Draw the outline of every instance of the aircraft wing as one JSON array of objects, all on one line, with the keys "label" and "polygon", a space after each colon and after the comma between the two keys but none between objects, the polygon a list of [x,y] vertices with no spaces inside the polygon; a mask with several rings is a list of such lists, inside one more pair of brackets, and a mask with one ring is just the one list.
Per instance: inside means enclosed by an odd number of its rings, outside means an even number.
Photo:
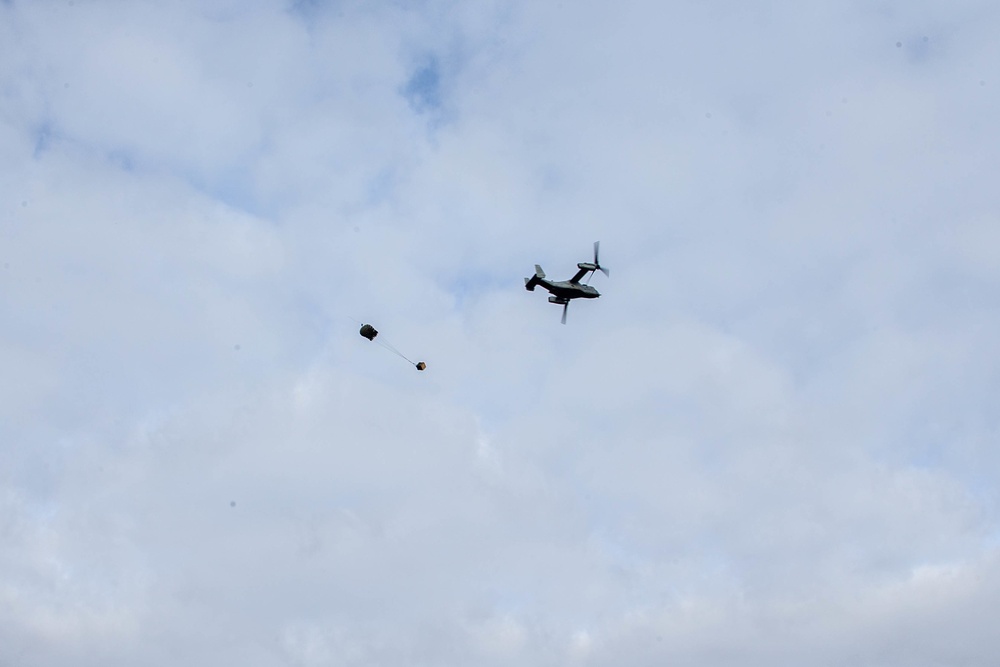
[{"label": "aircraft wing", "polygon": [[581,268],[577,272],[569,281],[569,282],[574,284],[578,284],[581,279],[588,273],[592,270],[590,269],[586,269]]}]

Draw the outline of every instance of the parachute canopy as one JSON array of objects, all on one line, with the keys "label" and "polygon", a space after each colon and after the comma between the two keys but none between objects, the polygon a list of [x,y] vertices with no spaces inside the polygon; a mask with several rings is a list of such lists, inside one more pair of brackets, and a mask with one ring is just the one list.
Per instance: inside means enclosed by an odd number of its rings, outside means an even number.
[{"label": "parachute canopy", "polygon": [[378,331],[374,327],[369,324],[363,324],[359,331],[360,335],[366,338],[371,341],[378,335]]},{"label": "parachute canopy", "polygon": [[425,369],[426,367],[426,363],[422,361],[415,364],[416,368],[421,371]]}]

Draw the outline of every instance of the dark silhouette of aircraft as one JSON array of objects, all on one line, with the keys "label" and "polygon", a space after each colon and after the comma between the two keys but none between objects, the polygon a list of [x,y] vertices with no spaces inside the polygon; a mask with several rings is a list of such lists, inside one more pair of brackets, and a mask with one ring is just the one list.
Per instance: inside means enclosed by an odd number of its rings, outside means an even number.
[{"label": "dark silhouette of aircraft", "polygon": [[573,299],[581,298],[590,299],[599,297],[600,293],[593,287],[588,284],[581,284],[580,279],[599,270],[609,277],[609,270],[599,264],[599,241],[594,242],[594,259],[592,263],[586,262],[577,264],[578,271],[569,281],[548,281],[545,274],[540,265],[535,264],[535,275],[525,279],[525,288],[529,291],[534,291],[535,287],[540,285],[553,295],[549,297],[549,302],[563,305],[561,322],[565,325],[569,302]]}]

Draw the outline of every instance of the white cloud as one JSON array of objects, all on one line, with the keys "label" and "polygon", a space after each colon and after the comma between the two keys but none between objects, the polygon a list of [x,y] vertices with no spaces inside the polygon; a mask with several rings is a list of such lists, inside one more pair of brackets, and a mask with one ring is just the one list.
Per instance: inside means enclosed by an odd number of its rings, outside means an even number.
[{"label": "white cloud", "polygon": [[[0,4],[0,556],[0,660],[26,665],[243,664],[767,664],[992,665],[999,651],[988,621],[997,599],[994,306],[996,193],[996,10],[986,3],[780,6],[517,3],[109,3]],[[572,305],[564,328],[557,308],[520,288],[535,262],[567,278],[598,238],[611,278],[594,277],[601,299]],[[366,320],[407,357],[429,363],[424,373],[356,333]]]}]

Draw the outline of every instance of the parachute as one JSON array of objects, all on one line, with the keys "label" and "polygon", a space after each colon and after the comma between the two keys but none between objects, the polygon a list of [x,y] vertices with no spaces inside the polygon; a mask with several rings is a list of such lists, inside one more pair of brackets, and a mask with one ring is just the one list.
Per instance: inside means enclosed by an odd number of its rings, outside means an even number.
[{"label": "parachute", "polygon": [[[416,367],[417,370],[422,371],[426,369],[426,363],[422,361],[418,362],[414,362],[409,359],[382,337],[377,343],[382,347],[394,353]],[[378,335],[378,331],[370,324],[362,324],[359,334],[370,341],[374,341]]]}]

